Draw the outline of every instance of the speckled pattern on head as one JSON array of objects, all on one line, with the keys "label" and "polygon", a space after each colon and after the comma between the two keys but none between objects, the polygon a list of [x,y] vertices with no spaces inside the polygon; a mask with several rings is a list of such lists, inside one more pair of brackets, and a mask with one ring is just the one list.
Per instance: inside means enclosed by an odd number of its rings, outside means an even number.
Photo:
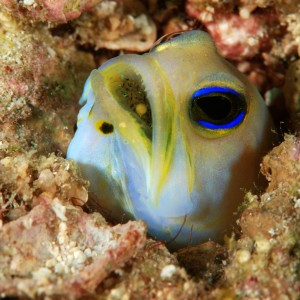
[{"label": "speckled pattern on head", "polygon": [[98,69],[93,71],[88,79],[80,102],[83,106],[78,117],[78,129],[69,147],[67,157],[77,161],[85,178],[90,181],[90,195],[107,214],[109,218],[122,222],[128,219],[142,219],[148,224],[149,232],[152,236],[165,241],[174,240],[168,245],[173,249],[211,239],[220,241],[234,220],[234,213],[243,198],[244,190],[251,188],[257,178],[260,161],[271,145],[271,129],[272,123],[263,100],[249,80],[218,54],[213,42],[208,34],[200,31],[189,31],[160,44],[144,55],[127,54],[111,59]]}]

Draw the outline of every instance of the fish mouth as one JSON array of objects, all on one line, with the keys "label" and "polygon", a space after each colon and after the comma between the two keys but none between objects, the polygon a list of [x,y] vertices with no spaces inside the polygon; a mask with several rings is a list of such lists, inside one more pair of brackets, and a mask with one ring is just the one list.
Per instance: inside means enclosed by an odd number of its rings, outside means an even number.
[{"label": "fish mouth", "polygon": [[[123,57],[121,62],[116,59],[115,63],[103,68],[100,72],[104,80],[105,87],[110,95],[110,102],[106,104],[102,102],[102,105],[111,116],[111,118],[117,126],[120,139],[128,143],[137,159],[137,164],[144,170],[146,185],[146,191],[148,201],[158,205],[161,193],[166,183],[167,179],[174,156],[174,152],[176,140],[176,125],[175,118],[178,113],[175,99],[167,77],[165,73],[159,66],[155,60],[149,57],[141,59],[139,56],[131,56]],[[116,109],[111,109],[113,105]]]},{"label": "fish mouth", "polygon": [[[107,139],[111,139],[114,153],[113,158],[115,171],[108,181],[115,182],[123,192],[124,208],[133,215],[147,221],[147,216],[140,215],[137,211],[137,207],[142,207],[145,212],[150,215],[156,214],[164,218],[171,216],[175,217],[191,213],[195,206],[195,202],[191,198],[195,177],[193,161],[184,128],[185,119],[180,114],[179,100],[175,99],[172,88],[166,74],[153,58],[142,59],[138,56],[130,55],[120,59],[116,58],[111,64],[105,65],[91,74],[90,88],[93,92],[93,97],[95,101],[93,116],[97,117],[97,110],[113,124],[114,131]],[[104,88],[98,88],[101,82]]]},{"label": "fish mouth", "polygon": [[152,113],[151,106],[149,101],[147,92],[143,82],[142,76],[132,69],[128,68],[124,68],[120,73],[111,75],[110,77],[106,79],[107,88],[110,90],[113,97],[120,104],[122,108],[130,113],[130,114],[140,126],[140,129],[145,137],[152,141]]}]

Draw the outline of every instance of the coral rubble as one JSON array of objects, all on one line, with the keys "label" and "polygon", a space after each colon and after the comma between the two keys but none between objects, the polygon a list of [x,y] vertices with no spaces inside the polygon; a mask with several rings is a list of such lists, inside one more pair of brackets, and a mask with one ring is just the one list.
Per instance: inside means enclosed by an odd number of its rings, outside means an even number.
[{"label": "coral rubble", "polygon": [[31,297],[52,295],[76,298],[87,293],[92,293],[100,282],[113,270],[121,266],[131,258],[135,256],[138,251],[145,243],[145,227],[138,222],[131,222],[113,227],[106,225],[104,219],[98,214],[86,214],[78,207],[63,205],[58,198],[50,198],[42,194],[35,202],[39,202],[29,213],[3,226],[1,230],[0,242],[1,248],[0,252],[1,272],[0,293],[7,295],[14,295]]},{"label": "coral rubble", "polygon": [[[247,204],[239,220],[242,233],[241,237],[237,241],[229,240],[228,243],[230,255],[229,263],[225,270],[225,289],[221,291],[242,297],[249,299],[298,299],[300,292],[300,275],[299,271],[300,263],[300,198],[300,156],[299,139],[288,135],[285,141],[280,146],[276,147],[263,159],[262,172],[270,182],[266,192],[259,196],[250,194],[247,195]],[[220,289],[213,292],[219,294]]]},{"label": "coral rubble", "polygon": [[26,0],[22,1],[6,0],[1,0],[0,3],[6,11],[12,14],[18,18],[26,20],[44,21],[59,22],[65,22],[76,18],[80,16],[82,12],[89,10],[94,7],[98,3],[102,0],[82,0],[78,1],[70,0],[72,1],[64,0],[53,1],[45,0]]},{"label": "coral rubble", "polygon": [[147,240],[144,223],[137,221],[112,227],[106,223],[99,213],[88,214],[80,208],[87,200],[86,183],[78,177],[75,165],[69,161],[55,156],[42,157],[31,151],[14,157],[6,157],[1,160],[1,211],[0,244],[1,277],[0,292],[5,295],[35,298],[39,296],[78,298],[83,296],[87,299],[141,299],[198,299],[199,297],[209,299],[221,299],[239,296],[243,299],[278,299],[285,296],[296,300],[300,292],[299,264],[300,256],[300,206],[299,199],[300,141],[294,137],[288,136],[285,141],[264,158],[262,165],[262,171],[270,182],[267,191],[260,196],[248,193],[238,222],[241,232],[235,237],[228,238],[224,246],[211,242],[178,251],[177,258],[168,252],[163,243]]},{"label": "coral rubble", "polygon": [[96,49],[103,48],[112,49],[116,50],[121,49],[140,52],[148,50],[156,40],[156,27],[151,18],[147,15],[145,7],[137,1],[105,1],[97,5],[94,10],[84,15],[73,23],[74,29],[74,35],[79,44],[84,45],[82,46],[90,45]]},{"label": "coral rubble", "polygon": [[31,28],[25,27],[6,16],[0,13],[0,41],[0,48],[1,52],[0,59],[0,90],[1,106],[0,110],[1,138],[0,153],[8,153],[12,150],[29,149],[35,145],[41,152],[46,153],[53,151],[65,152],[70,139],[73,133],[74,117],[78,111],[76,103],[81,94],[85,78],[94,67],[92,55],[88,53],[77,51],[69,39],[53,38],[45,27]]}]

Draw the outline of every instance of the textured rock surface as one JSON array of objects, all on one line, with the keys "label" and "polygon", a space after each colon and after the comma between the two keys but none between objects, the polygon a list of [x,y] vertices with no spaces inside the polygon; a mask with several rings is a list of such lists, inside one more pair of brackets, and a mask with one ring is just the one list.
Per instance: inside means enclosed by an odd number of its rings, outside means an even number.
[{"label": "textured rock surface", "polygon": [[84,82],[90,72],[95,66],[91,54],[76,50],[73,43],[69,39],[53,38],[45,26],[33,28],[20,25],[4,15],[0,13],[0,79],[0,121],[1,135],[0,153],[3,154],[22,149],[37,149],[45,154],[54,151],[64,153],[73,134],[74,121],[78,110],[76,103],[81,94]]},{"label": "textured rock surface", "polygon": [[300,247],[300,207],[299,203],[300,181],[300,163],[299,140],[291,136],[287,136],[285,141],[280,146],[276,147],[263,159],[262,172],[270,182],[266,192],[259,196],[248,194],[246,206],[239,221],[241,229],[241,237],[236,241],[231,240],[228,244],[230,255],[229,264],[225,269],[225,285],[228,290],[244,299],[282,299],[286,297],[290,299],[298,299],[300,292],[300,276],[299,271]]},{"label": "textured rock surface", "polygon": [[88,293],[93,293],[97,286],[111,271],[124,265],[130,258],[134,257],[145,242],[145,226],[140,222],[131,222],[113,227],[106,225],[104,220],[98,213],[90,214],[83,213],[81,209],[70,205],[65,205],[57,198],[52,199],[42,194],[35,202],[39,202],[29,213],[1,227],[0,244],[0,254],[1,270],[0,293],[7,295],[13,295],[33,297],[40,296],[56,296],[72,298],[76,298]]},{"label": "textured rock surface", "polygon": [[138,1],[104,1],[96,6],[94,10],[84,15],[73,23],[74,29],[74,35],[79,44],[96,48],[94,49],[105,48],[115,50],[123,49],[133,51],[147,51],[156,40],[156,28],[155,24],[149,16],[145,7]]},{"label": "textured rock surface", "polygon": [[300,292],[299,264],[300,256],[300,141],[292,136],[287,136],[286,141],[274,149],[263,159],[262,172],[270,182],[266,191],[260,196],[248,193],[241,210],[241,216],[238,220],[239,228],[235,237],[226,238],[223,246],[211,242],[179,251],[176,256],[172,255],[161,242],[146,240],[146,232],[144,224],[138,221],[112,227],[108,225],[99,213],[88,214],[79,207],[87,201],[86,182],[79,178],[74,164],[52,155],[47,158],[30,152],[12,157],[6,157],[1,160],[0,186],[1,197],[0,244],[1,278],[0,292],[5,295],[34,298],[38,295],[47,295],[51,298],[60,297],[94,299],[177,299],[224,299],[238,296],[242,299],[279,299],[284,296],[296,300]]},{"label": "textured rock surface", "polygon": [[76,18],[80,16],[82,12],[87,11],[93,7],[102,0],[59,0],[55,1],[47,0],[26,0],[22,1],[8,0],[1,0],[0,3],[2,5],[2,9],[4,9],[12,14],[18,18],[25,20],[43,21],[58,22],[65,22]]}]

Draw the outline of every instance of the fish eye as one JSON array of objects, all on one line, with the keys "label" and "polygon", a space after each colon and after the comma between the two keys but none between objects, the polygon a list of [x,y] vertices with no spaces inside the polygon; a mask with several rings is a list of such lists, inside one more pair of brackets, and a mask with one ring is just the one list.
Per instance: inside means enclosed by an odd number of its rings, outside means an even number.
[{"label": "fish eye", "polygon": [[199,124],[202,128],[210,130],[227,130],[232,129],[240,125],[243,121],[247,112],[247,104],[244,96],[232,88],[226,87],[212,86],[210,87],[205,87],[198,90],[192,95],[190,110],[190,116],[192,120]]}]

